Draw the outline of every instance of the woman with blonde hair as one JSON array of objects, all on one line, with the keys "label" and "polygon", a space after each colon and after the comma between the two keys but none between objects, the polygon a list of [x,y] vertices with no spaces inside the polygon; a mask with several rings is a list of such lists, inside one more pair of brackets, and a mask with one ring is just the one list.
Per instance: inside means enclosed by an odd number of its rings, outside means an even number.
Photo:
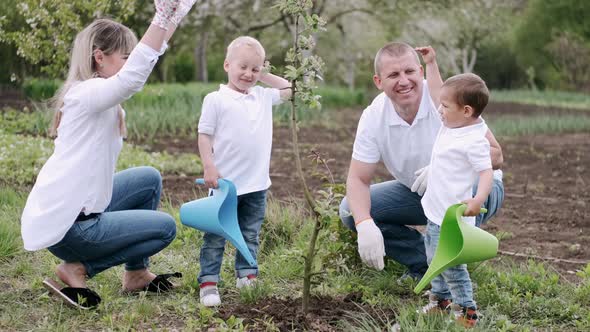
[{"label": "woman with blonde hair", "polygon": [[25,249],[31,251],[47,248],[52,254],[65,261],[56,268],[56,274],[66,287],[49,278],[44,281],[44,285],[71,305],[83,309],[95,308],[101,301],[99,295],[87,288],[86,280],[111,267],[125,263],[122,285],[124,291],[166,291],[173,287],[168,279],[173,276],[180,277],[180,273],[157,275],[149,271],[149,258],[170,244],[176,235],[175,220],[167,214],[157,211],[162,185],[160,173],[152,167],[137,167],[115,173],[115,167],[125,134],[125,114],[120,104],[141,90],[159,57],[166,49],[166,42],[196,0],[155,0],[156,13],[148,29],[139,42],[130,29],[109,19],[97,19],[79,33],[74,40],[67,79],[54,99],[56,113],[51,131],[56,135],[54,151],[41,170],[27,200],[21,219],[21,231]]}]

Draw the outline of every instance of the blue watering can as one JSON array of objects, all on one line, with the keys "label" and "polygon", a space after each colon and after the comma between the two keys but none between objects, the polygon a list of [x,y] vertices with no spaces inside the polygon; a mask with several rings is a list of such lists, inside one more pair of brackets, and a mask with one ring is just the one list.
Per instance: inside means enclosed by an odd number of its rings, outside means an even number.
[{"label": "blue watering can", "polygon": [[[426,273],[414,289],[415,294],[420,293],[435,277],[447,269],[451,267],[463,264],[486,260],[496,256],[498,249],[498,239],[493,235],[477,227],[468,224],[462,221],[462,217],[467,205],[461,203],[450,206],[446,212],[440,230],[439,242],[433,258]],[[481,213],[487,212],[487,210],[482,208]]]},{"label": "blue watering can", "polygon": [[[237,212],[237,194],[235,186],[231,181],[223,179],[218,179],[218,189],[213,189],[213,195],[183,204],[180,209],[180,219],[182,224],[202,231],[215,234],[223,237],[231,242],[252,267],[257,265],[256,261],[250,252],[245,242],[238,223]],[[197,179],[196,184],[204,184],[204,179]]]}]

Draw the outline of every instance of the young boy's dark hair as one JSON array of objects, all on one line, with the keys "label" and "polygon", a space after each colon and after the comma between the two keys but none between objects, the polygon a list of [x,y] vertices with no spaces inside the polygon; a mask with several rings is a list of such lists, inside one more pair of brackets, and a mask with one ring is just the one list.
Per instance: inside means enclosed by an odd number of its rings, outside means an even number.
[{"label": "young boy's dark hair", "polygon": [[489,97],[489,91],[484,81],[478,75],[471,73],[465,73],[450,77],[444,82],[443,87],[452,89],[455,102],[460,106],[470,106],[474,109],[473,117],[479,117],[488,103]]}]

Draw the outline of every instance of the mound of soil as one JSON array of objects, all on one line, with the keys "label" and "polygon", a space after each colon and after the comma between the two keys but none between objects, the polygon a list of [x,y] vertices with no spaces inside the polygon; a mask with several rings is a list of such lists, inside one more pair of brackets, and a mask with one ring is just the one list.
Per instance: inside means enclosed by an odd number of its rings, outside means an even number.
[{"label": "mound of soil", "polygon": [[270,322],[281,331],[342,331],[342,321],[354,321],[354,314],[360,312],[376,318],[381,317],[393,320],[395,314],[394,310],[386,310],[376,309],[361,303],[362,294],[354,293],[342,298],[320,297],[312,297],[309,312],[304,315],[301,309],[301,299],[292,299],[266,298],[253,305],[246,305],[237,303],[221,307],[217,313],[222,319],[227,320],[232,316],[243,318],[248,327],[248,331],[267,331],[268,327],[264,322]]}]

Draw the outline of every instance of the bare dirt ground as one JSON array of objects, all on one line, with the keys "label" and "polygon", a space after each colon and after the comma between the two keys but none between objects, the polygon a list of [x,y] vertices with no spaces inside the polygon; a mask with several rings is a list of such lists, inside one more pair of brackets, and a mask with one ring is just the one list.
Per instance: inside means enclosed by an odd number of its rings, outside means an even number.
[{"label": "bare dirt ground", "polygon": [[[506,197],[501,213],[485,227],[489,231],[501,234],[500,251],[583,262],[590,261],[590,214],[587,207],[590,202],[590,132],[576,134],[544,135],[504,138],[498,138],[503,148],[505,162],[503,168]],[[362,110],[340,110],[335,121],[340,124],[339,129],[329,129],[321,127],[305,127],[300,129],[299,135],[302,146],[302,156],[307,156],[316,151],[327,160],[331,172],[336,182],[345,182],[357,124]],[[290,129],[286,127],[275,127],[271,165],[272,197],[284,200],[301,198],[301,189],[295,170],[291,145]],[[165,177],[164,184],[165,192],[177,203],[195,199],[195,193],[203,192],[193,184],[193,178]],[[499,112],[522,115],[554,112],[567,113],[580,111],[557,110],[514,104],[491,104],[486,111],[487,116],[497,116]],[[156,150],[196,152],[196,140],[175,140],[163,139],[152,146]],[[317,168],[311,158],[305,158],[304,167],[313,190],[319,189],[329,175],[323,167]],[[583,264],[549,260],[562,274],[581,268]],[[378,181],[392,179],[384,167],[380,167],[377,176]]]},{"label": "bare dirt ground", "polygon": [[301,312],[301,298],[295,299],[288,299],[267,298],[260,301],[254,306],[246,306],[239,304],[220,307],[218,315],[225,320],[233,316],[244,318],[249,331],[269,331],[264,322],[271,322],[280,331],[338,331],[343,329],[337,325],[344,320],[350,320],[350,312],[363,312],[376,317],[394,317],[394,311],[389,309],[383,310],[374,308],[367,305],[360,305],[362,295],[358,293],[352,293],[344,297],[337,298],[321,296],[323,297],[311,297],[309,312],[305,315]]}]

